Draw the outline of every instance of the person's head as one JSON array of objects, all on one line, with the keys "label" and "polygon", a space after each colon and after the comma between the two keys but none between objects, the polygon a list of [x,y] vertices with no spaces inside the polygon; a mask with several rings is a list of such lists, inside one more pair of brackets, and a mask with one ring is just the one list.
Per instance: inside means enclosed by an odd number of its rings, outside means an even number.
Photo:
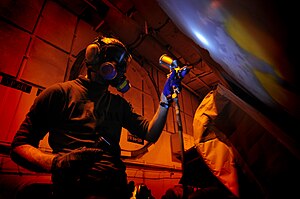
[{"label": "person's head", "polygon": [[132,58],[130,54],[127,50],[124,44],[118,40],[114,38],[100,37],[91,44],[86,48],[85,58],[88,69],[88,76],[91,80],[102,84],[114,86],[119,91],[123,93],[127,92],[130,88],[130,84],[125,75],[127,68],[128,63],[130,62]]},{"label": "person's head", "polygon": [[137,186],[136,195],[135,194],[136,199],[147,199],[152,198],[151,190],[149,189],[148,188],[145,184],[142,183]]}]

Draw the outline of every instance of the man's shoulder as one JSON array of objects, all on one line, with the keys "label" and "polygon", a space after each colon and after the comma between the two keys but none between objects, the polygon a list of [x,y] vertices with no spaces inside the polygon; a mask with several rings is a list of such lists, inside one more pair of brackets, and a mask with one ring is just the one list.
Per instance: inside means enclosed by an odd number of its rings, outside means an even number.
[{"label": "man's shoulder", "polygon": [[59,87],[64,90],[67,90],[73,87],[77,87],[81,85],[82,85],[82,83],[80,79],[75,79],[73,80],[69,80],[64,82],[60,82],[52,86],[54,86]]},{"label": "man's shoulder", "polygon": [[112,98],[113,99],[117,102],[120,103],[124,103],[129,104],[131,103],[122,96],[120,94],[114,93],[109,92]]},{"label": "man's shoulder", "polygon": [[59,82],[51,85],[45,89],[43,91],[44,95],[46,93],[50,94],[51,93],[65,93],[69,91],[71,89],[78,86],[75,85],[78,84],[75,80],[69,80],[71,81]]}]

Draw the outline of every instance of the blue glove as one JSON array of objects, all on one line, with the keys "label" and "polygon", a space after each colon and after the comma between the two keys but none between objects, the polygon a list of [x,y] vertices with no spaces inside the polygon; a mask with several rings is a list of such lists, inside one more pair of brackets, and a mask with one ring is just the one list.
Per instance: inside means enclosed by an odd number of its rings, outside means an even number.
[{"label": "blue glove", "polygon": [[182,90],[181,83],[181,81],[186,75],[189,71],[190,69],[185,66],[180,69],[179,68],[177,69],[172,70],[172,71],[169,75],[168,79],[166,81],[163,89],[163,93],[167,98],[169,103],[172,102],[172,95],[174,92],[174,91],[178,93]]}]

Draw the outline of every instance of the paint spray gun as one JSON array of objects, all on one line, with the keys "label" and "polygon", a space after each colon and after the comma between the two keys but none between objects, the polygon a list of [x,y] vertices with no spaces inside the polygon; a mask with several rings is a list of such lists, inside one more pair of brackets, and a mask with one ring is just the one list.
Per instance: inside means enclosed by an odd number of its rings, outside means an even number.
[{"label": "paint spray gun", "polygon": [[[168,78],[174,72],[175,72],[175,76],[174,79],[180,81],[187,75],[191,68],[190,68],[187,66],[180,67],[177,62],[177,60],[175,60],[170,57],[166,54],[163,54],[159,59],[159,64],[165,68],[168,68],[170,71],[169,75],[168,73]],[[181,90],[177,87],[174,88],[174,92],[172,98],[178,97],[177,96],[177,95],[180,91]]]}]

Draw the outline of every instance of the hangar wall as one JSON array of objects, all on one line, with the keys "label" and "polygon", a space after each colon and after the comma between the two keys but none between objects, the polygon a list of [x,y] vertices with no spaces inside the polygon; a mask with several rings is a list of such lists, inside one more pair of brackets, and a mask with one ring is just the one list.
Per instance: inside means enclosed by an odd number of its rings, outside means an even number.
[{"label": "hangar wall", "polygon": [[[34,0],[18,1],[0,1],[0,8],[0,83],[0,143],[4,148],[9,146],[15,133],[37,95],[45,88],[55,83],[68,80],[69,73],[78,53],[99,34],[86,22],[53,1],[47,0]],[[168,119],[162,135],[158,142],[152,146],[146,154],[136,159],[127,158],[126,162],[131,163],[128,167],[128,178],[139,183],[146,183],[158,199],[167,188],[177,184],[181,175],[180,170],[180,162],[173,157],[171,138],[176,132],[176,120],[173,107],[169,112]],[[129,68],[128,78],[132,85],[131,90],[123,96],[130,101],[138,112],[150,119],[153,115],[158,105],[160,92],[166,79],[166,74],[151,66],[145,67],[140,66],[137,62],[133,61]],[[187,137],[193,136],[192,122],[194,113],[199,103],[199,99],[187,90],[183,88],[179,98],[183,130]],[[1,174],[10,174],[15,177],[25,174],[32,173],[19,167],[12,162],[7,155],[7,150],[1,150],[0,163]],[[124,129],[121,143],[122,149],[133,150],[141,148],[145,145],[127,141],[128,133]],[[39,145],[44,150],[50,150],[47,144],[47,136]]]}]

